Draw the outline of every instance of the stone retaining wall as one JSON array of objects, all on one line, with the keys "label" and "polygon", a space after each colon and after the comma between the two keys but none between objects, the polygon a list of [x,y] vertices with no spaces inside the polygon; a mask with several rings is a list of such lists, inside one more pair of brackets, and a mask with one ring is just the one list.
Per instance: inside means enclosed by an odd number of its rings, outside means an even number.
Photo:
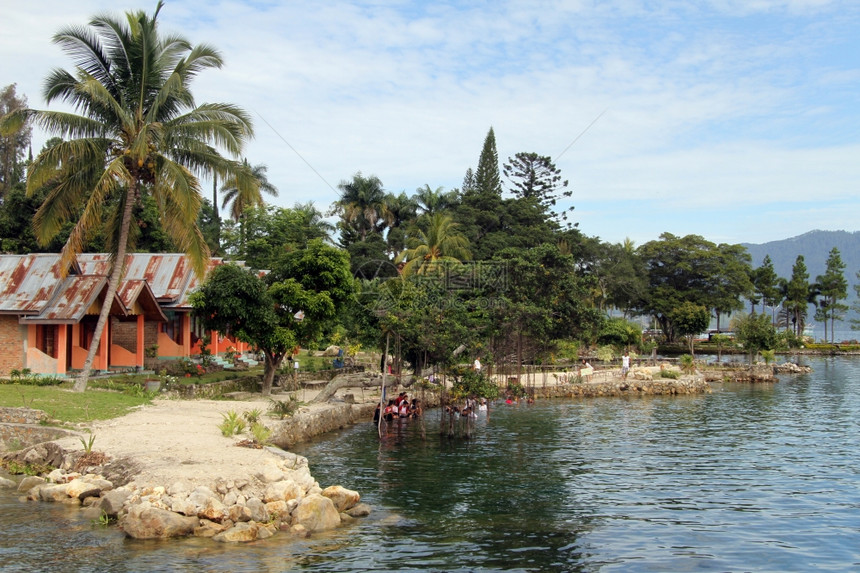
[{"label": "stone retaining wall", "polygon": [[40,425],[49,419],[44,411],[27,408],[18,408],[0,407],[0,451],[6,451],[30,446],[35,444],[76,434],[70,431],[59,428]]},{"label": "stone retaining wall", "polygon": [[376,404],[333,404],[326,408],[319,411],[297,414],[292,417],[276,423],[271,438],[271,442],[279,447],[287,450],[292,446],[327,432],[339,429],[358,422],[371,420]]},{"label": "stone retaining wall", "polygon": [[598,382],[571,384],[534,388],[535,396],[542,398],[616,396],[671,395],[677,395],[711,393],[711,387],[701,375],[696,377],[685,377],[675,380],[669,379],[647,380],[615,380],[604,382]]},{"label": "stone retaining wall", "polygon": [[53,427],[37,426],[26,424],[16,424],[0,423],[0,452],[14,450],[44,442],[62,438],[77,434],[71,431]]}]

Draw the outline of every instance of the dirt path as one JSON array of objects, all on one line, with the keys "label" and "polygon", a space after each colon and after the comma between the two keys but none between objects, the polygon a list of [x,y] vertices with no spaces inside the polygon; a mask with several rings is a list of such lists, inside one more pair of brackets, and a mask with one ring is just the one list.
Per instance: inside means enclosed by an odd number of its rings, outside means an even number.
[{"label": "dirt path", "polygon": [[[236,401],[192,400],[171,400],[159,399],[122,417],[92,424],[93,450],[106,453],[113,459],[128,458],[135,460],[140,468],[135,479],[138,484],[169,486],[181,480],[204,484],[218,478],[229,479],[242,479],[257,473],[276,455],[266,450],[235,446],[238,442],[249,437],[247,434],[224,438],[219,428],[225,414],[232,411],[239,414],[256,409],[265,414],[269,405],[268,400],[258,396],[252,399]],[[65,438],[56,442],[67,450],[83,450],[83,445],[79,438]],[[306,412],[327,406],[318,404],[301,407]]]}]

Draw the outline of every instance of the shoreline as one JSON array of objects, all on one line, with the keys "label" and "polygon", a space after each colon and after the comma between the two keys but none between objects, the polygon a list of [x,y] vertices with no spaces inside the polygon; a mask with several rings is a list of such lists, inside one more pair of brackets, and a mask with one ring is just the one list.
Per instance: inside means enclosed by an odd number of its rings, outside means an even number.
[{"label": "shoreline", "polygon": [[[337,484],[323,489],[311,474],[307,459],[287,451],[289,447],[317,436],[362,421],[370,421],[378,398],[378,391],[361,392],[360,397],[346,389],[333,401],[303,405],[292,417],[265,423],[272,429],[270,442],[285,449],[241,447],[241,435],[225,439],[218,427],[228,412],[265,411],[269,401],[258,395],[242,393],[240,401],[159,399],[124,416],[92,424],[92,451],[102,458],[89,460],[83,440],[77,436],[58,439],[3,456],[21,463],[49,463],[57,468],[47,478],[26,477],[17,484],[18,491],[31,501],[52,501],[82,506],[93,519],[114,519],[129,537],[145,539],[194,535],[227,542],[261,540],[283,531],[298,538],[348,524],[371,513],[371,508],[360,502],[360,494]],[[687,375],[674,379],[657,377],[660,367],[635,367],[625,381],[617,369],[605,370],[601,380],[575,383],[560,383],[525,385],[534,396],[542,398],[700,394],[712,392],[706,374]],[[299,391],[304,399],[317,392]]]}]

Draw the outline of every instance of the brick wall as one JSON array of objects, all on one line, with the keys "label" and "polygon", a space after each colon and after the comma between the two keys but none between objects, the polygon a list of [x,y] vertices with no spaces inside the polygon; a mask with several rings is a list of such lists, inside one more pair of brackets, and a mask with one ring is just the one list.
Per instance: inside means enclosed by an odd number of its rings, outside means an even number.
[{"label": "brick wall", "polygon": [[0,376],[6,377],[12,369],[16,369],[21,370],[24,366],[24,342],[26,334],[26,327],[19,325],[17,316],[4,315],[0,315]]},{"label": "brick wall", "polygon": [[[131,352],[136,352],[137,321],[131,321],[122,322],[115,318],[112,318],[112,343],[120,346]],[[144,325],[144,349],[157,344],[157,338],[158,322],[146,321]]]},{"label": "brick wall", "polygon": [[136,352],[136,322],[122,322],[111,316],[111,342],[116,345],[120,346],[133,353]]}]

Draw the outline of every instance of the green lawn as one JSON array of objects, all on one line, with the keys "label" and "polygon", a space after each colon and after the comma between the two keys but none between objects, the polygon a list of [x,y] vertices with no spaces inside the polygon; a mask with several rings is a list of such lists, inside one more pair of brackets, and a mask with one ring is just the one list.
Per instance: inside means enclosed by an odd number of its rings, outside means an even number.
[{"label": "green lawn", "polygon": [[143,396],[135,396],[125,393],[95,389],[89,389],[83,393],[71,392],[71,383],[58,386],[38,386],[15,384],[0,384],[0,407],[26,407],[45,411],[52,418],[62,422],[75,423],[114,418],[123,415],[136,406],[150,403],[150,398]]}]

